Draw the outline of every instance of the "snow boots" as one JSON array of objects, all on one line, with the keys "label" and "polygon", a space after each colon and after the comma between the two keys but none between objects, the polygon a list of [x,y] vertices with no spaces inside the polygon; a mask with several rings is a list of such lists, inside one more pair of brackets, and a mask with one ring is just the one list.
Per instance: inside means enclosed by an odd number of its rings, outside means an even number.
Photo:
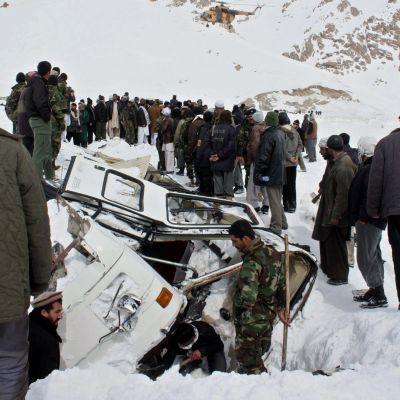
[{"label": "snow boots", "polygon": [[360,307],[364,309],[371,309],[375,308],[386,307],[388,306],[388,302],[384,292],[383,286],[382,285],[373,289],[373,292],[371,296],[366,302],[361,304]]}]

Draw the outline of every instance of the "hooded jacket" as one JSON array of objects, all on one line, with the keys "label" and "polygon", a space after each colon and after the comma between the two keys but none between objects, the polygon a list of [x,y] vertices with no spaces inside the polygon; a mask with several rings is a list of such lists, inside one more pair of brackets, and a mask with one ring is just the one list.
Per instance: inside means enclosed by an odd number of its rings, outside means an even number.
[{"label": "hooded jacket", "polygon": [[298,132],[290,125],[285,125],[280,127],[285,136],[285,166],[290,167],[297,166],[298,162],[294,163],[291,160],[292,157],[299,157],[301,154],[303,146],[301,138]]},{"label": "hooded jacket", "polygon": [[49,122],[52,114],[49,102],[49,93],[46,84],[46,80],[36,73],[32,76],[28,76],[24,99],[24,108],[28,118],[35,117],[42,118],[45,122]]},{"label": "hooded jacket", "polygon": [[[275,127],[267,127],[262,136],[255,162],[254,175],[254,181],[255,185],[264,186],[283,186],[285,183],[285,169],[284,165],[285,155],[285,143],[282,131]],[[266,182],[259,179],[263,176],[267,176],[270,179]]]}]

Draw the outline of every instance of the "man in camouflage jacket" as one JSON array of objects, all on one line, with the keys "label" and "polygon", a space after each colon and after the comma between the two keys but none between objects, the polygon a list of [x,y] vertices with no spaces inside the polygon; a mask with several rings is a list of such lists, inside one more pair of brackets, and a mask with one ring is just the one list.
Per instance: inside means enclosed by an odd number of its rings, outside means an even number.
[{"label": "man in camouflage jacket", "polygon": [[51,119],[52,135],[52,175],[54,178],[55,166],[55,161],[59,153],[61,146],[61,141],[62,133],[65,129],[65,122],[64,118],[66,111],[66,106],[65,98],[59,89],[58,86],[57,76],[51,75],[48,80],[47,85],[49,93],[49,102],[52,113]]},{"label": "man in camouflage jacket", "polygon": [[7,99],[5,107],[6,114],[9,119],[13,122],[13,134],[19,134],[18,125],[18,103],[22,92],[25,87],[25,80],[26,82],[25,73],[19,72],[16,77],[16,85],[13,86],[10,94]]},{"label": "man in camouflage jacket", "polygon": [[233,311],[236,334],[236,344],[237,372],[244,374],[259,374],[266,371],[262,357],[270,349],[273,324],[277,314],[283,323],[287,323],[284,316],[285,294],[284,272],[282,264],[283,256],[272,247],[265,244],[256,236],[250,224],[244,220],[238,220],[230,228],[229,233],[233,244],[243,255],[243,264],[236,285],[233,301]]}]

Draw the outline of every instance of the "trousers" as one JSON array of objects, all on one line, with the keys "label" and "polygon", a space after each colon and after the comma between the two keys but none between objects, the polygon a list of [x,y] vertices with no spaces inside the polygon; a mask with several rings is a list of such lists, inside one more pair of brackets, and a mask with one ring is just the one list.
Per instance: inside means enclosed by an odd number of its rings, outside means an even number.
[{"label": "trousers", "polygon": [[40,178],[42,179],[44,173],[46,179],[51,179],[52,175],[51,167],[52,157],[52,136],[51,125],[50,121],[46,123],[43,119],[36,117],[29,118],[29,123],[34,134],[34,147],[33,154],[32,158],[35,165]]},{"label": "trousers", "polygon": [[274,232],[280,235],[283,229],[287,229],[288,225],[287,221],[282,204],[282,186],[277,185],[275,186],[266,186],[267,190],[270,208],[271,217],[270,224],[270,229]]},{"label": "trousers", "polygon": [[28,334],[29,324],[27,314],[18,320],[4,323],[0,323],[0,400],[24,400],[28,387],[28,355],[29,351]]},{"label": "trousers", "polygon": [[383,285],[384,277],[384,264],[381,253],[380,244],[382,236],[382,230],[370,223],[364,224],[356,221],[357,245],[357,263],[361,273],[369,288],[374,288]]},{"label": "trousers", "polygon": [[254,184],[254,178],[253,180],[254,172],[254,163],[252,163],[250,167],[249,181],[248,181],[246,197],[246,201],[255,208],[259,207],[259,196],[261,193],[262,199],[262,205],[269,206],[268,194],[266,186],[259,186]]}]

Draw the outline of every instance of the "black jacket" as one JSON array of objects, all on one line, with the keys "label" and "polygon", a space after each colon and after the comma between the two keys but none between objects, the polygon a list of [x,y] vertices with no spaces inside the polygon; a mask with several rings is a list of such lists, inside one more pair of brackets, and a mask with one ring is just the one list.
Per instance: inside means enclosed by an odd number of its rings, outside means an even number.
[{"label": "black jacket", "polygon": [[234,167],[235,156],[235,135],[236,137],[235,129],[233,126],[225,124],[217,124],[212,128],[211,141],[212,154],[217,154],[220,159],[216,162],[211,162],[211,167],[213,171],[220,171],[224,172],[233,171]]},{"label": "black jacket", "polygon": [[39,379],[43,379],[49,375],[54,370],[59,369],[60,363],[60,351],[59,346],[62,341],[60,337],[57,333],[56,328],[50,321],[33,311],[29,316],[29,382],[31,383]]},{"label": "black jacket", "polygon": [[[285,183],[285,141],[283,132],[274,127],[268,127],[264,132],[261,139],[255,162],[254,175],[254,184],[262,186],[283,186]],[[263,176],[269,177],[269,181],[265,182],[259,179]]]},{"label": "black jacket", "polygon": [[193,345],[191,349],[187,350],[182,350],[174,340],[174,337],[171,338],[171,345],[168,351],[163,358],[162,362],[166,369],[170,368],[173,363],[176,356],[179,355],[187,355],[192,352],[199,350],[203,357],[207,357],[213,354],[224,351],[224,346],[222,341],[219,336],[215,331],[213,327],[207,323],[202,321],[195,321],[190,323],[197,328],[199,336],[197,342]]},{"label": "black jacket", "polygon": [[195,167],[201,168],[210,167],[210,163],[209,158],[212,153],[211,140],[211,124],[207,123],[201,126],[197,137],[197,141],[194,152],[194,161]]},{"label": "black jacket", "polygon": [[370,223],[380,229],[385,230],[388,221],[384,218],[380,218],[376,219],[369,216],[366,209],[368,188],[370,170],[373,158],[374,157],[370,157],[359,167],[353,179],[349,192],[349,202],[350,222],[353,227],[358,220],[366,223]]},{"label": "black jacket", "polygon": [[104,123],[108,122],[108,114],[106,105],[103,101],[99,101],[94,108],[94,110],[96,122],[100,122]]},{"label": "black jacket", "polygon": [[46,81],[37,73],[31,77],[28,77],[27,82],[26,92],[24,98],[24,108],[28,118],[33,117],[40,117],[46,122],[50,121],[51,115],[51,110],[49,102],[49,93],[46,85]]},{"label": "black jacket", "polygon": [[147,122],[144,111],[143,110],[142,106],[140,106],[137,115],[137,123],[139,127],[145,127],[147,126]]}]

